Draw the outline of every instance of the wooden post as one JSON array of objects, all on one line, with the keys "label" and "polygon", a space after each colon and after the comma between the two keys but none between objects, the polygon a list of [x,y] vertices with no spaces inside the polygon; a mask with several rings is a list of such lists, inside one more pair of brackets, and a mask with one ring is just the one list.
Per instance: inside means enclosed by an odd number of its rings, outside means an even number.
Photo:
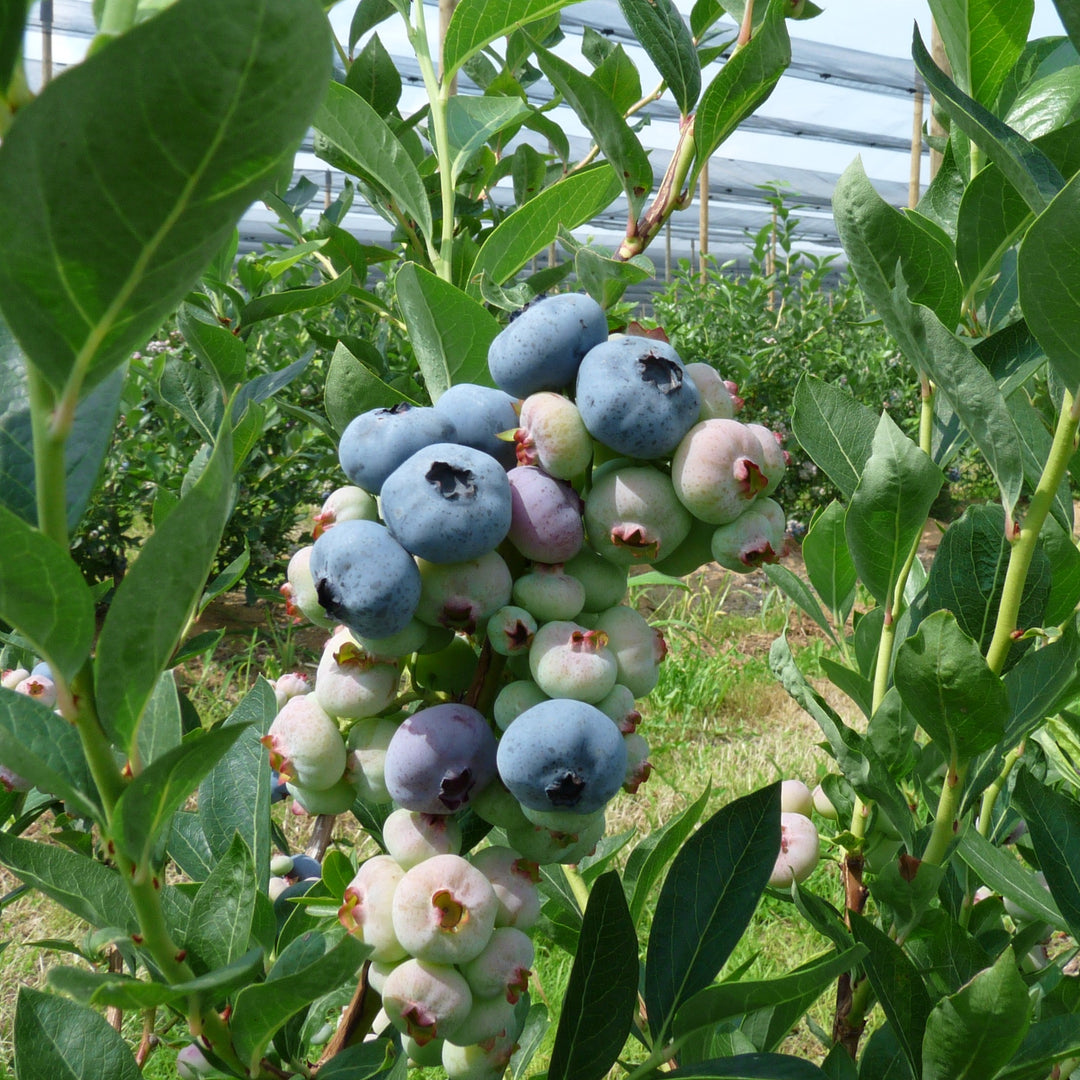
[{"label": "wooden post", "polygon": [[909,189],[909,208],[915,208],[919,202],[921,186],[921,160],[924,91],[921,76],[916,74],[917,86],[914,98],[912,138],[910,164]]},{"label": "wooden post", "polygon": [[709,163],[707,158],[703,164],[700,175],[699,196],[700,200],[699,215],[699,271],[700,281],[704,284],[707,279],[707,258],[709,246]]},{"label": "wooden post", "polygon": [[[440,31],[439,36],[439,52],[440,74],[443,54],[443,45],[449,23],[455,9],[457,0],[439,0]],[[457,94],[457,79],[456,72],[450,84],[449,94]]]},{"label": "wooden post", "polygon": [[330,169],[325,170],[324,189],[324,208],[328,209],[331,205],[332,201],[332,173]]},{"label": "wooden post", "polygon": [[52,46],[53,18],[53,0],[41,0],[40,13],[42,40],[42,86],[51,81],[53,71],[53,50]]}]

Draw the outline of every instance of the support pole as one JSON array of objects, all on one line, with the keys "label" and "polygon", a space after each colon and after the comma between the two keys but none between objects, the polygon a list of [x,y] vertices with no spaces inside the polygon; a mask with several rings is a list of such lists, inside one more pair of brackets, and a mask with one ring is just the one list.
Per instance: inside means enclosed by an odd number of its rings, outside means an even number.
[{"label": "support pole", "polygon": [[[443,46],[448,26],[456,6],[457,0],[439,0],[439,17],[440,21],[439,44],[439,55],[440,77],[441,77],[442,60],[444,51]],[[456,73],[450,83],[449,94],[457,94],[457,78]]]},{"label": "support pole", "polygon": [[910,165],[909,188],[909,208],[917,207],[920,198],[921,184],[922,133],[924,92],[921,77],[917,76],[917,87],[914,98],[912,139]]},{"label": "support pole", "polygon": [[42,86],[51,81],[53,73],[53,0],[41,0],[40,7],[41,32],[42,36]]},{"label": "support pole", "polygon": [[[932,56],[936,65],[951,76],[951,66],[948,60],[940,33],[935,21],[932,25],[931,48]],[[944,138],[947,133],[937,117],[932,106],[929,130],[931,136]],[[930,157],[930,174],[931,180],[936,176],[942,161],[942,154],[931,146]]]}]

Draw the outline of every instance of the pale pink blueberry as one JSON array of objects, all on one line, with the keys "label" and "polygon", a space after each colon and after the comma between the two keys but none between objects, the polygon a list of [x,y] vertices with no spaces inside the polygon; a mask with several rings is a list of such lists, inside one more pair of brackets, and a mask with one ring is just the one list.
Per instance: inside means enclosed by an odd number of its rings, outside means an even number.
[{"label": "pale pink blueberry", "polygon": [[361,800],[379,805],[393,801],[385,785],[385,762],[387,750],[401,720],[401,716],[368,718],[358,722],[349,730],[346,774]]},{"label": "pale pink blueberry", "polygon": [[822,785],[818,784],[813,790],[812,794],[813,806],[817,813],[824,818],[828,820],[837,820],[838,816],[838,812],[826,793]]},{"label": "pale pink blueberry", "polygon": [[603,699],[615,685],[618,669],[616,658],[608,647],[608,635],[597,630],[588,630],[571,621],[548,622],[538,630],[529,654],[530,671],[535,682],[550,698],[568,698],[591,703]]},{"label": "pale pink blueberry", "polygon": [[399,940],[395,931],[393,917],[394,896],[406,872],[388,855],[379,855],[365,860],[345,890],[338,916],[341,923],[350,933],[364,943],[372,947],[371,958],[380,962],[391,963],[402,960],[408,955],[408,951]]},{"label": "pale pink blueberry", "polygon": [[624,790],[631,794],[635,794],[642,783],[648,779],[652,771],[652,766],[648,759],[650,749],[646,740],[639,734],[634,733],[624,736],[627,750],[627,766],[626,779],[623,785]]},{"label": "pale pink blueberry", "polygon": [[270,751],[270,764],[283,781],[296,783],[312,790],[324,790],[338,782],[345,772],[346,758],[345,742],[334,722],[310,694],[290,699],[276,716],[262,742]]},{"label": "pale pink blueberry", "polygon": [[671,466],[671,478],[678,498],[694,517],[719,526],[736,519],[767,486],[769,482],[762,469],[763,452],[760,441],[747,426],[732,418],[701,421],[691,429],[676,449]]},{"label": "pale pink blueberry", "polygon": [[314,517],[313,537],[316,539],[336,523],[349,520],[361,520],[378,521],[377,505],[374,496],[354,485],[346,485],[337,489],[330,494]]},{"label": "pale pink blueberry", "polygon": [[395,698],[400,684],[400,666],[397,660],[378,658],[365,651],[347,628],[341,628],[329,640],[324,647],[316,675],[314,696],[328,715],[345,719],[362,719],[376,715],[386,709]]},{"label": "pale pink blueberry", "polygon": [[296,618],[303,617],[315,625],[328,629],[334,628],[336,621],[324,610],[319,602],[315,583],[310,568],[310,559],[312,546],[308,545],[300,549],[291,557],[287,569],[287,582],[281,586],[280,591],[285,600],[287,613]]},{"label": "pale pink blueberry", "polygon": [[24,668],[15,668],[11,669],[5,669],[0,676],[0,687],[5,689],[14,690],[17,685],[30,676],[30,671]]},{"label": "pale pink blueberry", "polygon": [[536,923],[540,915],[541,899],[538,887],[540,876],[538,863],[525,858],[516,851],[506,846],[494,845],[476,852],[471,856],[472,863],[490,882],[499,904],[495,920],[495,927],[515,927],[520,930],[527,930]]},{"label": "pale pink blueberry", "polygon": [[478,1045],[501,1036],[505,1036],[515,1028],[515,1008],[507,999],[505,995],[492,997],[480,998],[473,991],[473,1004],[468,1014],[452,1033],[446,1036],[446,1042],[461,1047]]},{"label": "pale pink blueberry", "polygon": [[723,418],[731,419],[742,405],[742,399],[737,397],[733,389],[734,384],[723,380],[719,373],[710,364],[698,362],[685,365],[686,372],[691,378],[698,389],[701,405],[698,420]]},{"label": "pale pink blueberry", "polygon": [[774,888],[789,889],[794,882],[801,882],[809,876],[819,861],[819,839],[817,830],[810,819],[798,813],[781,813],[781,843],[779,852],[768,884]]},{"label": "pale pink blueberry", "polygon": [[777,563],[786,551],[786,519],[782,508],[771,498],[758,498],[738,518],[716,528],[711,541],[711,551],[715,561],[727,569],[740,573],[748,573],[763,565]]},{"label": "pale pink blueberry", "polygon": [[51,709],[55,707],[57,700],[57,689],[53,680],[47,676],[39,675],[30,675],[14,686],[14,691],[30,697],[39,703]]},{"label": "pale pink blueberry", "polygon": [[781,783],[781,811],[787,813],[797,813],[809,818],[814,806],[814,798],[808,787],[799,779],[787,779]]},{"label": "pale pink blueberry", "polygon": [[497,926],[484,950],[473,960],[461,966],[462,973],[468,982],[475,998],[500,997],[511,1005],[515,1004],[526,991],[534,957],[534,946],[528,935],[516,926]]},{"label": "pale pink blueberry", "polygon": [[585,472],[592,458],[592,440],[574,403],[560,394],[545,390],[529,396],[522,402],[520,414],[520,427],[515,433],[517,461],[524,465],[538,465],[551,476],[565,480],[572,480]]},{"label": "pale pink blueberry", "polygon": [[617,682],[627,687],[636,699],[645,697],[655,686],[659,678],[659,666],[667,654],[666,642],[660,630],[653,627],[633,608],[621,605],[600,614],[595,629],[608,637],[608,646],[615,658],[617,667]]},{"label": "pale pink blueberry", "polygon": [[518,1033],[509,1032],[478,1044],[458,1046],[448,1041],[443,1044],[441,1062],[449,1080],[502,1080],[512,1057],[517,1048]]},{"label": "pale pink blueberry", "polygon": [[498,910],[498,901],[490,883],[484,874],[457,854],[435,855],[407,871],[395,893],[393,907],[393,924],[396,937],[411,956],[434,963],[451,964],[466,962],[479,954],[490,938]]},{"label": "pale pink blueberry", "polygon": [[774,493],[783,478],[790,456],[781,446],[781,435],[760,424],[750,423],[746,425],[758,439],[762,449],[761,468],[768,482],[761,495],[768,496]]},{"label": "pale pink blueberry", "polygon": [[356,799],[358,793],[346,774],[328,788],[317,790],[293,783],[286,783],[286,789],[305,814],[314,816],[319,815],[336,815],[348,812]]},{"label": "pale pink blueberry", "polygon": [[391,813],[383,824],[383,841],[387,851],[405,871],[436,855],[460,853],[461,844],[461,828],[454,816],[442,814],[427,814],[402,808],[398,808]]},{"label": "pale pink blueberry", "polygon": [[283,708],[286,702],[293,697],[300,696],[310,692],[311,686],[308,678],[305,674],[298,672],[284,674],[277,679],[270,682],[275,694],[276,706],[279,711]]},{"label": "pale pink blueberry", "polygon": [[633,733],[636,729],[641,720],[641,714],[635,707],[635,698],[633,692],[625,685],[617,683],[609,694],[596,703],[596,707],[610,717],[622,733],[626,735]]},{"label": "pale pink blueberry", "polygon": [[413,958],[398,965],[386,978],[382,995],[383,1005],[389,1018],[397,1029],[423,1047],[434,1039],[451,1037],[472,1009],[472,994],[464,977],[450,965],[432,963]]}]

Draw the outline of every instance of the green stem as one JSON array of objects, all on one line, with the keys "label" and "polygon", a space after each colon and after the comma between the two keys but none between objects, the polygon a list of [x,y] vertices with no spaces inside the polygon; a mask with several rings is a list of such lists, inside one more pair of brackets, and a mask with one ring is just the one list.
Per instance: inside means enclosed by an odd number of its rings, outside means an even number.
[{"label": "green stem", "polygon": [[588,888],[582,876],[575,866],[564,864],[562,868],[566,879],[584,916],[589,898]]},{"label": "green stem", "polygon": [[1012,644],[1025,583],[1039,535],[1052,505],[1055,494],[1067,473],[1069,461],[1074,453],[1077,428],[1080,417],[1077,400],[1066,390],[1050,453],[1011,552],[993,637],[986,657],[988,666],[998,675],[1002,672]]},{"label": "green stem", "polygon": [[956,818],[968,766],[968,761],[960,762],[954,749],[953,751],[941,792],[932,832],[921,861],[934,865],[941,866],[955,833]]},{"label": "green stem", "polygon": [[41,532],[66,549],[68,545],[66,502],[66,476],[64,454],[65,438],[52,431],[52,418],[56,405],[55,393],[37,369],[27,365],[28,388],[31,410],[32,440],[34,461],[35,491],[38,525]]},{"label": "green stem", "polygon": [[1005,756],[1000,773],[984,792],[981,801],[977,830],[982,837],[988,837],[991,829],[993,812],[997,799],[1004,787],[1013,768],[1024,752],[1026,745],[1026,739],[1022,739],[1020,743]]},{"label": "green stem", "polygon": [[425,238],[432,264],[439,277],[450,283],[452,276],[454,233],[454,179],[451,162],[446,115],[450,84],[448,79],[441,86],[432,61],[426,26],[423,0],[413,0],[413,20],[410,25],[409,34],[429,98],[432,134],[439,171],[442,208],[442,233],[438,252],[433,249],[429,238]]}]

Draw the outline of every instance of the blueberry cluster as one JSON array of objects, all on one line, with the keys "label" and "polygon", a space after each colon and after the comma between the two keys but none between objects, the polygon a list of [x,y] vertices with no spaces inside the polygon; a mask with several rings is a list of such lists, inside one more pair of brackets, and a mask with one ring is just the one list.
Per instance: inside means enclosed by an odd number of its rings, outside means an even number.
[{"label": "blueberry cluster", "polygon": [[[315,542],[292,557],[283,591],[293,609],[331,631],[313,681],[291,674],[276,681],[279,711],[263,742],[297,812],[331,814],[347,811],[356,800],[394,805],[385,839],[389,854],[365,861],[346,893],[341,921],[374,948],[374,974],[388,1017],[408,1038],[418,1061],[440,1061],[452,1076],[498,1076],[516,1036],[511,1015],[516,983],[503,986],[490,972],[525,969],[527,917],[506,914],[503,893],[535,897],[535,884],[512,867],[581,860],[604,834],[606,806],[621,788],[633,793],[651,770],[635,702],[654,689],[666,648],[662,635],[625,602],[631,568],[646,565],[681,576],[713,560],[740,572],[780,557],[786,518],[770,496],[786,468],[784,453],[770,431],[735,420],[736,390],[707,365],[685,364],[666,341],[609,333],[602,309],[583,294],[540,299],[520,313],[490,346],[489,367],[496,387],[456,385],[429,408],[401,405],[362,413],[343,432],[338,455],[349,484],[333,492],[316,517]],[[456,814],[466,808],[503,831],[506,843],[462,858]]]},{"label": "blueberry cluster", "polygon": [[[0,672],[0,687],[25,695],[50,709],[55,709],[57,705],[57,689],[49,665],[44,662],[38,662],[31,669],[23,668],[6,669]],[[0,787],[8,791],[28,791],[33,786],[30,782],[6,765],[0,762]]]}]

